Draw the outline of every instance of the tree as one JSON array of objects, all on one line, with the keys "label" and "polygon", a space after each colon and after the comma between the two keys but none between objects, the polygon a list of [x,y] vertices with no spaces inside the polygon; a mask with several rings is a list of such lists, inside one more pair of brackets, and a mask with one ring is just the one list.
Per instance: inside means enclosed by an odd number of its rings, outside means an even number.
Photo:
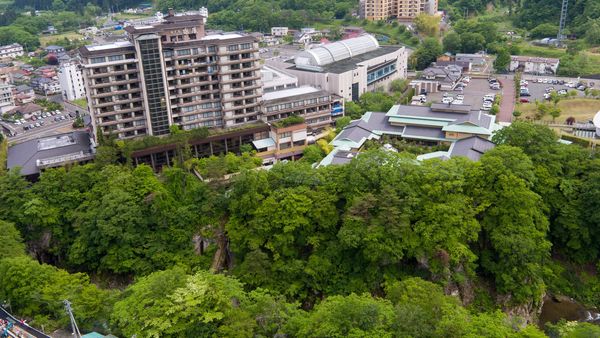
[{"label": "tree", "polygon": [[335,123],[336,125],[336,132],[338,133],[346,127],[350,123],[352,119],[348,116],[344,116],[344,117],[337,119]]},{"label": "tree", "polygon": [[417,31],[423,35],[430,37],[437,37],[439,33],[440,21],[440,17],[426,14],[422,13],[414,18],[413,22]]},{"label": "tree", "polygon": [[499,146],[484,154],[481,159],[480,194],[480,203],[487,206],[479,216],[483,232],[480,237],[480,245],[483,249],[479,255],[482,267],[494,276],[496,287],[499,292],[510,295],[509,303],[516,304],[528,303],[539,304],[545,291],[544,276],[544,263],[549,257],[551,243],[547,241],[548,221],[542,211],[543,205],[541,197],[531,190],[534,180],[532,162],[520,149],[508,146]]},{"label": "tree", "polygon": [[549,113],[552,118],[553,123],[555,122],[556,118],[558,118],[559,117],[561,113],[561,109],[557,107],[553,107],[555,108],[551,109]]},{"label": "tree", "polygon": [[479,33],[467,32],[462,34],[461,35],[461,45],[463,53],[475,53],[483,50],[486,42],[485,37]]},{"label": "tree", "polygon": [[443,41],[443,46],[445,51],[454,54],[458,53],[462,50],[462,46],[461,37],[458,33],[454,32],[449,32],[445,37]]},{"label": "tree", "polygon": [[438,40],[434,38],[426,38],[423,42],[417,49],[414,54],[416,61],[416,68],[420,70],[427,68],[430,64],[436,60],[438,56],[442,54],[442,47]]},{"label": "tree", "polygon": [[537,26],[533,29],[530,32],[530,36],[533,38],[539,38],[556,37],[558,33],[558,28],[557,26],[550,23],[544,23]]},{"label": "tree", "polygon": [[496,58],[494,62],[494,69],[498,72],[502,72],[506,71],[509,65],[511,60],[509,52],[505,49],[503,48],[498,51]]},{"label": "tree", "polygon": [[22,240],[21,235],[18,231],[13,224],[0,220],[0,243],[3,243],[0,247],[0,260],[5,258],[9,258],[21,256],[25,254],[25,247]]},{"label": "tree", "polygon": [[490,114],[492,115],[496,115],[498,114],[500,110],[499,105],[495,104],[494,104],[490,110]]},{"label": "tree", "polygon": [[591,45],[596,45],[600,44],[600,23],[596,19],[589,27],[586,31],[585,36],[585,41]]},{"label": "tree", "polygon": [[387,337],[391,336],[390,328],[394,317],[394,311],[390,302],[386,300],[376,299],[367,294],[361,295],[351,294],[347,296],[333,296],[329,297],[315,307],[311,312],[301,316],[294,317],[288,325],[288,329],[294,336],[305,337],[373,337],[378,336]]}]

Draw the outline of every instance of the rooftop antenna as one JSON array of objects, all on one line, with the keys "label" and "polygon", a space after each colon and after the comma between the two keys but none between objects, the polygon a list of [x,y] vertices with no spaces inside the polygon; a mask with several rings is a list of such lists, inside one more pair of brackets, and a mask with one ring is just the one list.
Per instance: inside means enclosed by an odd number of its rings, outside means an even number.
[{"label": "rooftop antenna", "polygon": [[557,37],[558,43],[560,45],[562,45],[564,38],[565,40],[564,30],[566,22],[568,5],[568,0],[563,0],[562,3],[560,20],[559,25],[559,29]]},{"label": "rooftop antenna", "polygon": [[69,316],[71,322],[71,326],[73,331],[73,335],[77,338],[81,338],[81,334],[78,328],[72,311],[71,304],[68,300],[64,300],[63,302],[65,306],[65,308]]}]

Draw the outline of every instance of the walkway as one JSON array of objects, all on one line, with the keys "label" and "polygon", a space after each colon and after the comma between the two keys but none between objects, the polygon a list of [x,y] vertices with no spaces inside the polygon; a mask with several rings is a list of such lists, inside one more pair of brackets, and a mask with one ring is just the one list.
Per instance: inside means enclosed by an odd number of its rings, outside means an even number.
[{"label": "walkway", "polygon": [[502,100],[500,104],[500,110],[497,116],[497,122],[511,123],[513,116],[512,114],[515,108],[515,101],[516,103],[515,94],[514,76],[510,75],[506,75],[504,76],[499,76],[498,78],[501,83],[502,87]]},{"label": "walkway", "polygon": [[17,334],[18,337],[31,338],[51,338],[51,337],[32,327],[26,324],[23,324],[10,314],[4,308],[0,307],[0,318],[7,321],[13,324],[11,331]]}]

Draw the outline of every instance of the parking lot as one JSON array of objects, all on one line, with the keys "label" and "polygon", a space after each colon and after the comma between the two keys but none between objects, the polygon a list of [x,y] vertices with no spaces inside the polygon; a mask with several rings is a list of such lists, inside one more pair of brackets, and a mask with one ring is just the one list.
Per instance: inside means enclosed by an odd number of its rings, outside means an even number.
[{"label": "parking lot", "polygon": [[17,143],[36,138],[51,135],[58,133],[67,132],[73,129],[72,126],[75,115],[75,113],[62,112],[45,113],[33,116],[27,119],[21,119],[15,122],[3,121],[2,124],[5,128],[10,130],[12,134],[9,138],[10,142]]},{"label": "parking lot", "polygon": [[[548,92],[565,90],[567,92],[574,90],[576,91],[578,96],[582,97],[586,96],[585,95],[584,91],[578,90],[575,88],[569,87],[566,85],[570,82],[574,85],[576,84],[576,81],[565,81],[565,79],[551,77],[553,78],[536,78],[532,79],[525,76],[524,75],[524,79],[528,82],[526,87],[528,88],[530,96],[521,96],[521,99],[527,99],[531,102],[538,101],[545,101],[544,94]],[[542,83],[537,81],[542,80]],[[563,84],[560,83],[562,80]]]},{"label": "parking lot", "polygon": [[471,79],[467,86],[463,90],[462,92],[458,91],[451,91],[447,92],[445,91],[434,93],[430,93],[427,98],[427,102],[442,102],[444,93],[446,93],[450,96],[455,97],[460,94],[464,94],[463,104],[470,105],[475,109],[481,108],[483,96],[490,94],[500,94],[502,90],[493,90],[489,88],[489,84],[487,80],[483,79],[471,78]]}]

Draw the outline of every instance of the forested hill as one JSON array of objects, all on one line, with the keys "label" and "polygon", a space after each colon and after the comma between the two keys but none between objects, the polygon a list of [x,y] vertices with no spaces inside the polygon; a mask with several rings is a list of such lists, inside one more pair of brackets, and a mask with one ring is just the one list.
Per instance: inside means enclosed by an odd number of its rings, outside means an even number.
[{"label": "forested hill", "polygon": [[[513,19],[514,23],[517,27],[526,29],[531,31],[542,25],[539,29],[544,29],[544,33],[548,36],[556,35],[561,11],[562,0],[524,0],[520,1],[508,0],[503,0],[490,2],[486,0],[449,0],[440,2],[440,8],[449,11],[451,15],[454,19],[462,17],[466,14],[470,16],[484,12],[487,6],[492,5],[505,7],[514,15]],[[596,0],[569,0],[567,24],[568,31],[567,33],[581,36],[595,24],[600,26],[600,1]]]}]

